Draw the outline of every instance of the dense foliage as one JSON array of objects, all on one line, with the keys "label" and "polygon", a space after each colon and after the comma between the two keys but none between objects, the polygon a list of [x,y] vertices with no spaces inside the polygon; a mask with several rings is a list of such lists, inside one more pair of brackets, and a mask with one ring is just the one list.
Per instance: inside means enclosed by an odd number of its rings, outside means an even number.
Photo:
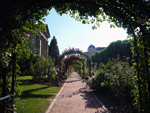
[{"label": "dense foliage", "polygon": [[84,58],[80,58],[80,60],[76,60],[72,62],[72,66],[74,70],[75,71],[84,79],[88,79],[89,75],[89,71],[88,68],[86,68],[85,64],[86,66],[85,61],[85,59]]},{"label": "dense foliage", "polygon": [[127,40],[123,41],[119,41],[113,42],[106,48],[102,51],[95,53],[96,54],[92,56],[92,60],[95,64],[96,61],[98,64],[103,63],[107,63],[110,59],[115,58],[117,58],[117,56],[120,56],[121,60],[122,59],[125,57],[130,57],[131,59],[132,55],[131,51],[130,49],[131,45],[129,41]]},{"label": "dense foliage", "polygon": [[34,81],[39,83],[40,82],[49,82],[51,84],[55,82],[56,80],[56,75],[57,77],[55,70],[54,64],[54,60],[50,57],[49,56],[48,60],[43,57],[44,56],[39,56],[38,60],[33,64],[31,66],[31,75],[33,75],[33,79]]},{"label": "dense foliage", "polygon": [[[108,61],[107,64],[105,64],[101,63],[98,70],[97,69],[96,77],[91,80],[90,84],[91,88],[97,91],[97,92],[101,92],[103,94],[113,96],[115,97],[119,104],[123,104],[124,100],[127,104],[133,104],[137,107],[139,103],[138,98],[139,97],[138,93],[138,89],[137,76],[136,76],[133,68],[131,68],[128,62],[129,61],[129,57],[125,58],[122,60],[119,59],[119,57],[116,59],[111,60],[113,61]],[[133,111],[133,108],[132,109]]]}]

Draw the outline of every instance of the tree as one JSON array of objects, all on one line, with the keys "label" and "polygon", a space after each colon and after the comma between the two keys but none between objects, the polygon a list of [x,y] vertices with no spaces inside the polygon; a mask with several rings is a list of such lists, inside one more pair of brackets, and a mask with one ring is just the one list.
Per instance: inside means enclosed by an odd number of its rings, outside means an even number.
[{"label": "tree", "polygon": [[57,43],[57,41],[55,37],[54,35],[53,38],[51,41],[49,48],[49,56],[50,56],[55,59],[55,65],[59,64],[58,63],[59,51],[59,49]]}]

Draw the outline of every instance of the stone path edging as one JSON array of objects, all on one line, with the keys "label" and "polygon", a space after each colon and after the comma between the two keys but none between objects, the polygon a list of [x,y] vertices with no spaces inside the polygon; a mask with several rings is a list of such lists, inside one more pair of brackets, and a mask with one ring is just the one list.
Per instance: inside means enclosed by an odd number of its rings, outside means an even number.
[{"label": "stone path edging", "polygon": [[45,113],[49,113],[51,110],[54,104],[62,91],[63,90],[66,83],[64,83],[60,90],[57,94],[48,108]]}]

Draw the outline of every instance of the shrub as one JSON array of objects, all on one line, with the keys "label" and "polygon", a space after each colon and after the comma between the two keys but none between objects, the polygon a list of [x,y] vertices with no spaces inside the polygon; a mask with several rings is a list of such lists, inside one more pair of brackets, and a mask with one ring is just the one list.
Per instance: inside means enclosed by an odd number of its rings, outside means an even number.
[{"label": "shrub", "polygon": [[[96,90],[97,91],[103,91],[103,92],[108,94],[113,95],[116,97],[120,97],[129,99],[133,101],[134,101],[135,98],[137,98],[138,92],[137,81],[137,77],[135,75],[133,70],[130,66],[128,62],[124,61],[120,61],[120,59],[119,58],[115,59],[111,60],[113,61],[108,61],[108,63],[106,65],[102,64],[101,63],[94,79],[92,79],[91,85],[90,85],[92,89]],[[128,58],[127,58],[128,60],[130,59]]]},{"label": "shrub", "polygon": [[33,80],[36,82],[49,82],[54,83],[56,80],[56,73],[54,65],[54,58],[53,60],[50,56],[48,59],[46,59],[42,56],[38,56],[38,58],[36,55],[35,59],[33,59],[34,64],[33,62],[30,69],[30,71],[33,76]]},{"label": "shrub", "polygon": [[39,60],[33,65],[33,77],[34,81],[38,82],[42,82],[44,78],[48,72],[48,61],[47,63],[46,59],[43,59],[45,58],[41,56]]}]

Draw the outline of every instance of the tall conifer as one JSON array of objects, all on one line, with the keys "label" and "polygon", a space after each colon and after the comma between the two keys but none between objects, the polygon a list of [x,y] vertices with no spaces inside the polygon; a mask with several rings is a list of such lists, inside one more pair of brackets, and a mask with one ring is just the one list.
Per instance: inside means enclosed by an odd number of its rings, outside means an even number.
[{"label": "tall conifer", "polygon": [[54,35],[53,38],[51,41],[49,48],[49,56],[52,56],[50,57],[55,58],[55,65],[57,65],[57,62],[59,54],[59,49],[57,43],[57,41]]}]

